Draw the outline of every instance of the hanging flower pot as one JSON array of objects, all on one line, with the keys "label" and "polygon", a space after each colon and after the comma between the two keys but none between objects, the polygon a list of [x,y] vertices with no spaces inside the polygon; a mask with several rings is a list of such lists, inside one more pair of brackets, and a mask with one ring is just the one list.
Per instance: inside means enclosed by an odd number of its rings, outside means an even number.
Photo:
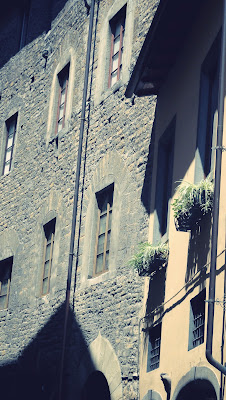
[{"label": "hanging flower pot", "polygon": [[160,267],[167,263],[169,254],[169,249],[167,244],[162,243],[157,245],[153,245],[147,242],[143,243],[140,243],[138,247],[138,251],[132,258],[129,263],[134,269],[138,271],[139,276],[149,276]]},{"label": "hanging flower pot", "polygon": [[178,197],[173,201],[172,206],[174,212],[175,226],[178,231],[188,231],[193,229],[198,226],[202,218],[207,214],[211,213],[213,204],[214,184],[207,178],[203,180],[197,185],[185,182],[180,185],[178,189]]}]

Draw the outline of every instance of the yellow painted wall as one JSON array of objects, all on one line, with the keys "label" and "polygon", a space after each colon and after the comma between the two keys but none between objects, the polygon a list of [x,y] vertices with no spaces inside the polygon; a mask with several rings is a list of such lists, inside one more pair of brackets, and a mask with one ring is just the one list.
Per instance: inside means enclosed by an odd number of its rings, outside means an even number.
[{"label": "yellow painted wall", "polygon": [[[155,145],[153,170],[149,240],[153,241],[153,235],[156,179],[158,147],[158,141],[173,118],[176,114],[176,123],[173,176],[173,196],[179,180],[194,182],[195,155],[198,118],[200,73],[202,64],[210,48],[220,29],[222,21],[222,1],[208,0],[197,17],[181,52],[174,66],[159,93],[156,114]],[[190,310],[190,300],[200,292],[201,288],[192,284],[188,289],[182,289],[179,294],[166,304],[164,308],[165,314],[162,320],[162,333],[161,342],[160,365],[158,369],[147,373],[147,351],[148,335],[142,332],[144,325],[141,321],[140,370],[140,399],[144,397],[149,390],[157,391],[163,399],[166,399],[166,393],[160,377],[160,373],[167,373],[172,380],[171,399],[176,396],[178,385],[182,378],[188,374],[186,380],[193,367],[207,367],[198,371],[197,374],[204,374],[204,378],[210,379],[217,389],[217,381],[220,385],[220,373],[208,363],[205,356],[205,343],[193,349],[188,351],[189,318]],[[172,209],[171,209],[168,236],[170,252],[166,278],[165,295],[165,302],[184,287],[188,260],[188,248],[190,240],[190,233],[177,232],[175,228]],[[226,154],[223,152],[222,165],[222,181],[219,226],[219,241],[218,254],[225,248],[226,184]],[[213,355],[220,362],[220,352],[222,328],[223,308],[216,304],[215,313]],[[216,282],[216,298],[223,299],[223,285],[225,256],[223,253],[218,259],[217,267],[219,271]],[[204,241],[208,242],[208,227],[204,225],[199,250],[202,254],[202,246]],[[149,285],[148,278],[147,279],[143,313],[147,312],[146,307]],[[208,299],[208,278],[202,285],[206,287]],[[224,145],[226,145],[226,135],[224,135]],[[207,304],[206,306],[206,321],[207,319]]]}]

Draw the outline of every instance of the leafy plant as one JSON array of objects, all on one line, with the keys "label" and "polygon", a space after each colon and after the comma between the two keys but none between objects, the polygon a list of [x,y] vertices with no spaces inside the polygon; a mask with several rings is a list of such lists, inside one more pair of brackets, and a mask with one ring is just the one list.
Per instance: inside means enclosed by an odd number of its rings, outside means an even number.
[{"label": "leafy plant", "polygon": [[139,272],[137,273],[141,276],[149,276],[157,268],[167,262],[169,253],[169,249],[167,244],[163,243],[157,244],[158,245],[153,245],[147,242],[138,244],[138,250],[133,256],[129,262],[129,265]]},{"label": "leafy plant", "polygon": [[[177,229],[182,230],[187,230],[191,229],[192,222],[197,223],[197,221],[201,219],[202,215],[208,214],[212,210],[213,202],[214,185],[209,178],[204,179],[197,184],[194,184],[186,182],[181,183],[178,189],[178,197],[173,201],[172,206],[174,212],[174,216],[176,223]],[[187,229],[185,228],[187,223]]]}]

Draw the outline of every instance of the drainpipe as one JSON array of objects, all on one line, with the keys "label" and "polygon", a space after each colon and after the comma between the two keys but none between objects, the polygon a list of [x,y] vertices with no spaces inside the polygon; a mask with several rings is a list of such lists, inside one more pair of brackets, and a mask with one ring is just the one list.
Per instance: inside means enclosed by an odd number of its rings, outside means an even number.
[{"label": "drainpipe", "polygon": [[221,173],[222,145],[223,127],[224,109],[225,81],[226,47],[226,0],[224,0],[224,8],[222,32],[221,49],[221,54],[220,77],[219,83],[218,106],[218,121],[217,136],[216,157],[215,180],[214,194],[213,215],[212,237],[211,246],[211,253],[210,274],[209,289],[208,312],[207,329],[206,352],[206,357],[209,363],[226,375],[226,366],[220,363],[213,358],[212,353],[213,333],[214,313],[215,291],[215,282],[216,264],[217,250],[218,232],[219,210],[220,185],[221,179]]},{"label": "drainpipe", "polygon": [[74,251],[74,244],[76,227],[77,213],[78,200],[79,186],[81,166],[82,148],[84,128],[86,107],[86,102],[88,85],[89,69],[91,51],[92,39],[92,33],[94,16],[94,12],[95,0],[92,0],[91,5],[89,25],[89,29],[87,47],[86,59],[85,72],[83,93],[82,106],[81,117],[80,130],[78,150],[77,161],[76,174],[73,207],[72,222],[70,242],[70,247],[68,269],[67,286],[66,290],[65,307],[65,316],[64,323],[63,340],[61,358],[60,372],[59,383],[59,400],[61,400],[62,396],[62,391],[63,375],[65,356],[65,351],[67,332],[67,328],[69,312],[70,304],[70,292],[72,276],[72,271]]}]

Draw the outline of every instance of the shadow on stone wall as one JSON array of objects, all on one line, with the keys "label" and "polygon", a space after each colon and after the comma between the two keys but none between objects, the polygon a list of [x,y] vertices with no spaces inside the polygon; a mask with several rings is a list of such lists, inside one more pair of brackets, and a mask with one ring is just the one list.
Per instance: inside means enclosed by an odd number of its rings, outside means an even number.
[{"label": "shadow on stone wall", "polygon": [[[21,353],[16,360],[6,363],[0,367],[1,397],[8,400],[22,399],[25,400],[48,400],[56,400],[58,391],[59,376],[61,356],[64,316],[64,312],[65,308],[63,303],[59,308],[55,314],[50,318],[46,324],[37,334],[30,343]],[[68,333],[65,360],[63,394],[63,398],[74,398],[79,399],[82,391],[81,382],[84,382],[84,377],[80,377],[78,373],[79,362],[87,349],[87,345],[82,333],[74,317],[74,313],[70,310],[68,324]],[[87,362],[87,371],[95,370],[91,358]],[[88,373],[83,370],[83,374]]]},{"label": "shadow on stone wall", "polygon": [[3,4],[1,8],[0,21],[0,45],[1,51],[0,68],[2,68],[4,64],[20,50],[22,30],[24,30],[25,37],[25,41],[22,47],[30,43],[42,34],[49,31],[52,22],[64,7],[68,0],[40,0],[36,1],[32,0],[9,0]]}]

